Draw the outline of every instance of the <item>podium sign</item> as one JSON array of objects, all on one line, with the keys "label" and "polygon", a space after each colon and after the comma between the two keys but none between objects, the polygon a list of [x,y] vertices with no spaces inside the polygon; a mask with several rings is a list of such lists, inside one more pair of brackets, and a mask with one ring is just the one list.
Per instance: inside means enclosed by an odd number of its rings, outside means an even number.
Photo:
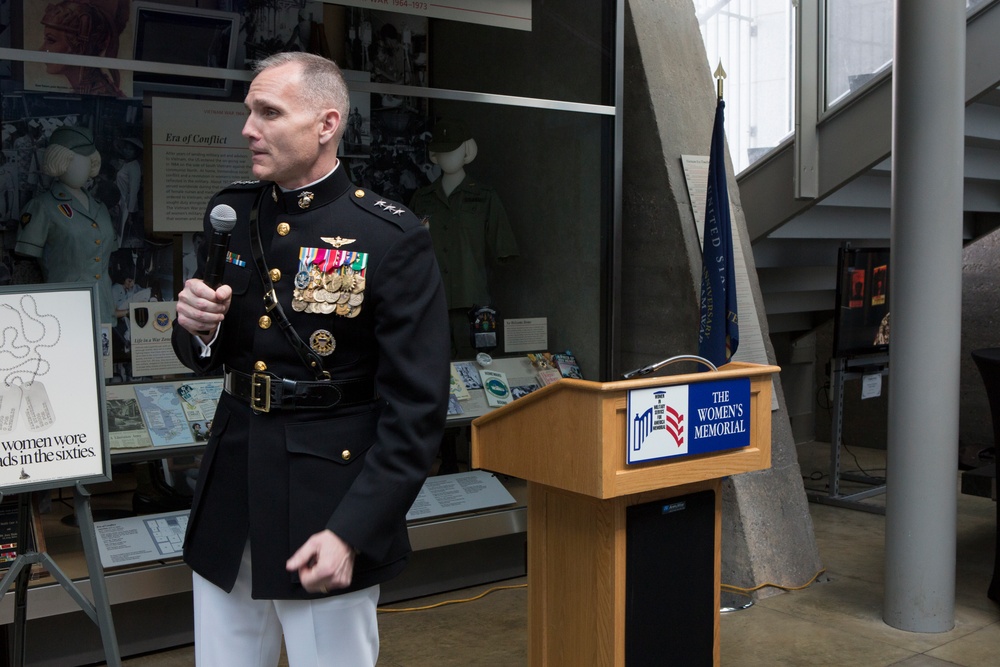
[{"label": "podium sign", "polygon": [[626,463],[630,465],[672,457],[702,454],[746,447],[750,445],[750,378],[636,389],[628,391],[628,422]]}]

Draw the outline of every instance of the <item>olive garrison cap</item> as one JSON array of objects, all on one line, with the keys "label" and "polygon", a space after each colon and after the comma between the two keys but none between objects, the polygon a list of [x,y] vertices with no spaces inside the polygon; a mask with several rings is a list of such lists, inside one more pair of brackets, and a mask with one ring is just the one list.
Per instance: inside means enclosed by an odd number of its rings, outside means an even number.
[{"label": "olive garrison cap", "polygon": [[437,122],[432,133],[432,138],[428,146],[429,150],[436,153],[445,153],[455,150],[467,140],[472,138],[467,126],[463,121],[455,119],[443,119]]},{"label": "olive garrison cap", "polygon": [[53,131],[49,139],[49,143],[63,146],[72,150],[78,154],[88,156],[94,153],[96,149],[91,131],[85,128],[74,126],[64,126]]}]

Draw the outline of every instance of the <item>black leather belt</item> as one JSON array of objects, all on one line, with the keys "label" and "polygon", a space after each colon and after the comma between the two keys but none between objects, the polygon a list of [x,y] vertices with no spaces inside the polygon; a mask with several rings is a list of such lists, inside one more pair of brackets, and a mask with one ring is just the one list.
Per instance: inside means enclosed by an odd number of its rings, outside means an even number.
[{"label": "black leather belt", "polygon": [[224,390],[235,397],[248,402],[251,408],[258,412],[267,412],[274,410],[316,409],[353,406],[374,401],[378,398],[373,378],[360,378],[348,380],[311,381],[291,380],[260,372],[249,374],[226,368],[224,378]]}]

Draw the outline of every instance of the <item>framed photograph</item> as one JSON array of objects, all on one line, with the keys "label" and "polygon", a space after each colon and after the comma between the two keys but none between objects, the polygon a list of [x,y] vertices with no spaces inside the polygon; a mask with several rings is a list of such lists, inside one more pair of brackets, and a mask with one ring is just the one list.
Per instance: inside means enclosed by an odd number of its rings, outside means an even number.
[{"label": "framed photograph", "polygon": [[0,491],[5,495],[64,487],[79,482],[87,484],[110,481],[111,476],[102,368],[102,344],[97,307],[96,286],[73,283],[55,283],[42,285],[0,287],[0,328],[4,333],[4,345],[0,352]]}]

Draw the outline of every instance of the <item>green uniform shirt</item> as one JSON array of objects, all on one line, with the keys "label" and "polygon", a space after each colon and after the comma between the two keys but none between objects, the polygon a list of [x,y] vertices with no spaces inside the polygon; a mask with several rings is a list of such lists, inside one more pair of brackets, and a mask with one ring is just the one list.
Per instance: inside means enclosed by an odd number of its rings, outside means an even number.
[{"label": "green uniform shirt", "polygon": [[448,306],[451,309],[490,305],[490,295],[487,282],[487,262],[518,256],[518,248],[501,201],[493,188],[473,181],[467,176],[449,196],[445,196],[440,179],[416,191],[409,208],[428,223],[437,260],[442,274]]},{"label": "green uniform shirt", "polygon": [[100,318],[103,323],[115,323],[114,306],[111,294],[111,282],[107,272],[111,253],[119,247],[107,207],[88,194],[88,204],[85,208],[60,181],[56,181],[48,191],[32,199],[26,206],[22,214],[15,249],[18,254],[38,258],[46,282],[97,283]]}]

